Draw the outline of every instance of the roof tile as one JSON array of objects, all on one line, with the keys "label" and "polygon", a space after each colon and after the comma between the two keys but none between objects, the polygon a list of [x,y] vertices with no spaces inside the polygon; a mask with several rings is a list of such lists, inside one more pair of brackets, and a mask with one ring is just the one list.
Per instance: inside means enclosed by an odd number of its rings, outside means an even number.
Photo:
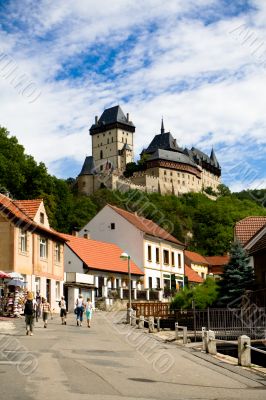
[{"label": "roof tile", "polygon": [[189,266],[185,264],[185,274],[187,277],[189,282],[199,283],[203,283],[203,278],[200,277],[197,272],[196,272],[191,268]]},{"label": "roof tile", "polygon": [[266,216],[249,216],[251,217],[247,217],[236,223],[235,228],[235,238],[244,246],[251,240],[253,236],[259,232],[265,225],[266,227]]},{"label": "roof tile", "polygon": [[195,263],[198,263],[208,265],[208,262],[205,257],[198,253],[186,250],[185,251],[185,257],[191,261]]}]

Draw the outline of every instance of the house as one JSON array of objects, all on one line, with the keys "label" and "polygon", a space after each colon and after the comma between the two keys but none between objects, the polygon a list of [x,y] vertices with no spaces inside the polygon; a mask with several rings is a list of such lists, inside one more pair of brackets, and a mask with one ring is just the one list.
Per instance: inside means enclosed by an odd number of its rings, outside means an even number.
[{"label": "house", "polygon": [[42,199],[32,200],[13,200],[0,193],[0,269],[9,272],[16,272],[22,275],[26,284],[27,290],[35,292],[40,291],[41,295],[47,298],[53,308],[58,306],[57,302],[63,293],[64,265],[64,253],[63,249],[65,240],[57,232],[50,228],[48,219]]},{"label": "house", "polygon": [[185,264],[185,276],[187,280],[188,285],[190,286],[194,286],[194,285],[203,283],[204,279],[196,272],[190,267],[189,266]]},{"label": "house", "polygon": [[256,280],[257,285],[258,289],[266,289],[266,216],[253,216],[251,217],[247,217],[236,223],[234,231],[235,240],[239,241],[247,252],[250,257],[250,262],[254,269]]},{"label": "house", "polygon": [[193,269],[201,278],[206,279],[206,278],[209,273],[209,264],[205,257],[200,254],[196,252],[185,250],[185,261],[186,265]]},{"label": "house", "polygon": [[163,288],[165,295],[171,289],[178,289],[184,285],[184,251],[185,245],[152,221],[142,217],[136,213],[127,211],[111,205],[106,205],[93,219],[80,230],[79,236],[84,237],[88,236],[93,239],[115,244],[125,251],[131,258],[144,274],[144,288],[154,291],[161,291]]},{"label": "house", "polygon": [[[68,311],[73,311],[75,306],[75,302],[79,294],[82,294],[84,298],[90,297],[94,304],[100,299],[104,299],[106,306],[112,305],[113,299],[128,299],[129,280],[128,269],[128,262],[120,258],[123,251],[117,245],[75,236],[62,234],[66,241],[65,248],[65,289],[64,291],[68,306]],[[141,280],[143,273],[131,259],[130,262],[132,299],[137,299],[138,295],[138,289],[141,289]]]},{"label": "house", "polygon": [[152,140],[141,154],[142,167],[138,165],[135,172],[126,179],[123,174],[126,170],[127,165],[134,162],[134,139],[135,127],[128,114],[124,115],[122,108],[118,105],[104,110],[100,118],[96,117],[90,128],[90,132],[92,144],[92,155],[86,157],[80,173],[77,179],[77,185],[80,193],[90,195],[103,186],[113,190],[124,190],[136,189],[146,192],[158,192],[164,194],[168,193],[178,195],[189,192],[200,192],[209,187],[215,192],[221,182],[221,167],[212,148],[210,156],[195,147],[189,149],[180,147],[170,132],[165,131],[162,120],[160,133],[156,134]]},{"label": "house", "polygon": [[205,256],[206,261],[209,263],[209,274],[211,274],[213,275],[215,279],[220,279],[224,272],[224,268],[228,263],[230,258],[229,255],[225,255],[221,256]]}]

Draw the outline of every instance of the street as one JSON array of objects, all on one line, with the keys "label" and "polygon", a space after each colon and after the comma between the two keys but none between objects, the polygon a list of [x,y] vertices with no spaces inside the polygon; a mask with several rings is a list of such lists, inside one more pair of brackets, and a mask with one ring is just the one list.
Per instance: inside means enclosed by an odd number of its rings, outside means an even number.
[{"label": "street", "polygon": [[121,313],[113,313],[95,312],[90,330],[84,322],[82,327],[77,327],[74,315],[68,315],[67,326],[62,325],[58,315],[48,322],[48,327],[44,330],[42,320],[35,324],[34,336],[25,336],[24,318],[12,320],[0,321],[0,367],[1,399],[24,400],[36,399],[41,400],[49,398],[69,400],[90,399],[98,400],[138,399],[249,399],[265,399],[266,380],[250,372],[243,371],[240,367],[234,367],[230,370],[220,365],[208,361],[196,354],[194,350],[185,350],[173,344],[160,342],[154,339],[150,335],[121,323]]}]

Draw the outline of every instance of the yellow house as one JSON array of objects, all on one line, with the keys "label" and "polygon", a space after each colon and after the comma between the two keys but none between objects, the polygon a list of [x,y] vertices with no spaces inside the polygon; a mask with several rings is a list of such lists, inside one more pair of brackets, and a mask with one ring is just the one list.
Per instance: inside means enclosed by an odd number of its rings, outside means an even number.
[{"label": "yellow house", "polygon": [[22,275],[26,284],[27,290],[35,292],[40,291],[41,296],[46,297],[54,309],[58,306],[57,302],[63,294],[64,264],[64,251],[63,246],[65,241],[57,232],[50,228],[48,219],[42,199],[32,200],[13,200],[1,194],[0,195],[0,270],[7,272],[16,272]]},{"label": "yellow house", "polygon": [[185,261],[186,265],[193,269],[202,279],[206,279],[209,272],[209,264],[205,257],[201,255],[198,253],[186,250],[185,251]]}]

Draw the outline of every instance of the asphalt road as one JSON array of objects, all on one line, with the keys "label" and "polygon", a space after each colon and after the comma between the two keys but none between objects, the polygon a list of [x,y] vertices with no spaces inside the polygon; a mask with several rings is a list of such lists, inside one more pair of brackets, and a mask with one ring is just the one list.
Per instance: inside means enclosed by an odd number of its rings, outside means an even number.
[{"label": "asphalt road", "polygon": [[36,323],[34,337],[26,336],[23,318],[6,322],[0,321],[0,387],[1,399],[15,400],[48,399],[80,400],[163,399],[247,399],[266,400],[266,381],[254,374],[243,372],[240,367],[231,367],[230,371],[222,363],[214,364],[202,358],[199,353],[182,349],[173,344],[166,344],[153,339],[150,335],[129,327],[121,322],[121,314],[95,312],[91,328],[77,326],[73,315],[68,316],[67,326],[61,325],[59,317],[49,320],[48,328],[44,330],[42,322]]}]

